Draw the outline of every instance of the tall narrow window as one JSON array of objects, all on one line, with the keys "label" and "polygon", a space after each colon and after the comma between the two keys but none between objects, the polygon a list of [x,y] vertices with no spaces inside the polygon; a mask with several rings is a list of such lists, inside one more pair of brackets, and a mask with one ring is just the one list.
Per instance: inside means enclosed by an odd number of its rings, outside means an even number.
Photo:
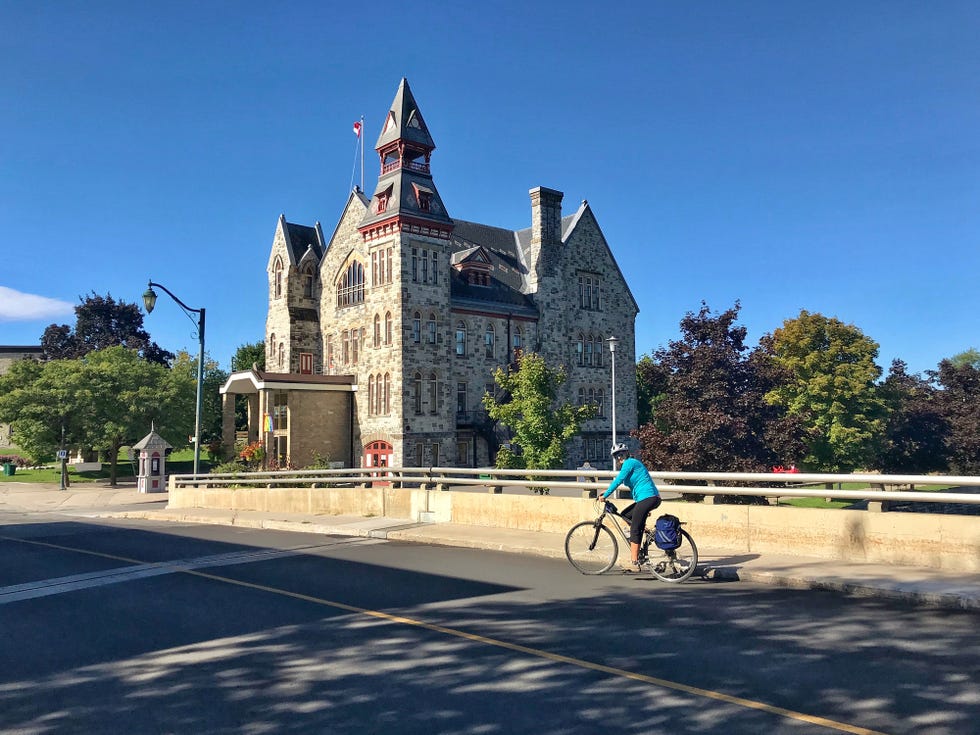
[{"label": "tall narrow window", "polygon": [[368,404],[369,414],[373,415],[376,413],[375,408],[375,379],[374,375],[370,375],[368,381]]},{"label": "tall narrow window", "polygon": [[349,330],[344,330],[341,337],[342,362],[345,366],[350,364],[350,334]]},{"label": "tall narrow window", "polygon": [[392,334],[392,317],[391,312],[386,312],[384,322],[384,343],[387,345],[391,345],[393,341]]},{"label": "tall narrow window", "polygon": [[283,294],[283,263],[281,258],[277,257],[274,264],[273,284],[274,296],[276,298],[281,298]]},{"label": "tall narrow window", "polygon": [[432,280],[434,284],[438,285],[439,280],[438,277],[438,256],[437,252],[433,250],[431,254]]},{"label": "tall narrow window", "polygon": [[416,414],[422,414],[422,375],[419,373],[415,373],[414,378],[414,410]]},{"label": "tall narrow window", "polygon": [[411,273],[412,281],[417,283],[418,279],[418,248],[413,247],[411,251]]},{"label": "tall narrow window", "polygon": [[576,354],[577,358],[576,361],[579,366],[584,365],[584,354],[585,342],[584,335],[579,334],[576,344]]},{"label": "tall narrow window", "polygon": [[285,352],[284,343],[280,342],[278,346],[278,367],[280,371],[284,371],[285,361]]},{"label": "tall narrow window", "polygon": [[466,396],[467,390],[467,385],[464,381],[457,384],[457,413],[465,413],[467,404]]},{"label": "tall narrow window", "polygon": [[421,256],[421,268],[422,266],[421,281],[424,282],[429,282],[428,274],[429,262],[427,256],[427,251],[423,250]]},{"label": "tall narrow window", "polygon": [[413,342],[418,343],[421,341],[421,315],[418,311],[413,314],[412,329],[412,338]]},{"label": "tall narrow window", "polygon": [[466,325],[461,321],[456,325],[455,342],[455,352],[457,356],[462,356],[466,354]]},{"label": "tall narrow window", "polygon": [[429,344],[435,344],[437,339],[437,324],[435,315],[430,313],[427,326],[428,327],[427,340]]},{"label": "tall narrow window", "polygon": [[385,373],[383,380],[383,412],[386,416],[391,413],[390,404],[390,373]]},{"label": "tall narrow window", "polygon": [[380,316],[375,313],[373,325],[374,326],[373,335],[373,346],[376,348],[380,346],[381,342],[381,325]]},{"label": "tall narrow window", "polygon": [[488,324],[485,333],[485,358],[493,358],[495,350],[495,331],[492,324]]},{"label": "tall narrow window", "polygon": [[432,373],[429,377],[429,401],[430,413],[434,414],[438,414],[438,382],[436,374]]},{"label": "tall narrow window", "polygon": [[326,336],[326,365],[328,369],[334,369],[334,360],[335,358],[334,353],[333,334]]},{"label": "tall narrow window", "polygon": [[303,294],[305,298],[313,298],[313,288],[314,276],[312,266],[306,265],[303,270],[302,280],[303,284]]}]

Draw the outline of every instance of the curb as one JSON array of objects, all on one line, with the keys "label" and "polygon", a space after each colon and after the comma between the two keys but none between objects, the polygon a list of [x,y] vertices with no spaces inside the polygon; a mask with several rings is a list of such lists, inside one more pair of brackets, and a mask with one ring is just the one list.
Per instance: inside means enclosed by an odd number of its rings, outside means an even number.
[{"label": "curb", "polygon": [[[398,519],[391,525],[371,526],[347,524],[340,525],[280,519],[242,517],[236,514],[224,517],[206,516],[189,512],[155,510],[155,511],[94,512],[90,517],[164,521],[211,525],[223,525],[281,531],[365,537],[460,548],[484,549],[519,554],[529,554],[549,558],[564,558],[562,551],[533,546],[438,534],[438,524]],[[886,599],[925,607],[971,611],[980,610],[980,596],[939,592],[929,592],[880,586],[788,573],[782,574],[733,566],[706,567],[701,575],[704,579],[727,582],[741,581],[799,590],[824,590],[856,597]],[[412,532],[425,526],[435,531],[421,534]]]}]

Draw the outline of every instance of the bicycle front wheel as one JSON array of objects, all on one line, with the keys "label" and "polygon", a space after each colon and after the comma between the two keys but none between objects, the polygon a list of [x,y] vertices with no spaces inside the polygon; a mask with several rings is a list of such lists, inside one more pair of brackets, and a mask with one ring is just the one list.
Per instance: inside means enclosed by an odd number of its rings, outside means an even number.
[{"label": "bicycle front wheel", "polygon": [[565,538],[565,552],[570,563],[581,573],[589,575],[599,575],[609,570],[615,565],[618,555],[618,543],[612,531],[604,525],[589,521],[584,521],[572,527]]},{"label": "bicycle front wheel", "polygon": [[680,529],[681,543],[677,549],[666,551],[661,550],[651,545],[648,565],[651,572],[661,581],[675,583],[683,582],[695,572],[698,562],[698,552],[694,540],[686,530]]}]

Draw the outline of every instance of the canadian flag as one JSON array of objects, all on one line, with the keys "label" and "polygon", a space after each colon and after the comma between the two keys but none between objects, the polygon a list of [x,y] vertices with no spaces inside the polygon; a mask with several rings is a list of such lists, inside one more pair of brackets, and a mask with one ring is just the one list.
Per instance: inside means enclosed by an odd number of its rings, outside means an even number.
[{"label": "canadian flag", "polygon": [[355,121],[353,124],[353,131],[358,138],[361,134],[362,124],[360,121]]}]

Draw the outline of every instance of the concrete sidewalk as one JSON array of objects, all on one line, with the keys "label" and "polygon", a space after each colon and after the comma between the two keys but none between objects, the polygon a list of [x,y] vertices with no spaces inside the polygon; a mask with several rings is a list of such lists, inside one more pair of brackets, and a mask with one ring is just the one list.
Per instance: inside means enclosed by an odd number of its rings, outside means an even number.
[{"label": "concrete sidewalk", "polygon": [[[227,525],[322,534],[372,537],[457,547],[479,548],[522,554],[531,554],[564,559],[564,534],[441,523],[418,523],[408,518],[307,515],[207,509],[171,509],[166,507],[167,494],[140,494],[133,487],[77,486],[63,492],[52,486],[10,482],[0,485],[0,511],[36,513],[53,512],[68,515]],[[700,566],[708,578],[732,581],[741,580],[802,589],[827,589],[860,596],[896,599],[915,604],[946,608],[980,610],[980,574],[947,572],[925,568],[892,565],[862,564],[806,557],[753,554],[731,550],[699,547]]]}]

